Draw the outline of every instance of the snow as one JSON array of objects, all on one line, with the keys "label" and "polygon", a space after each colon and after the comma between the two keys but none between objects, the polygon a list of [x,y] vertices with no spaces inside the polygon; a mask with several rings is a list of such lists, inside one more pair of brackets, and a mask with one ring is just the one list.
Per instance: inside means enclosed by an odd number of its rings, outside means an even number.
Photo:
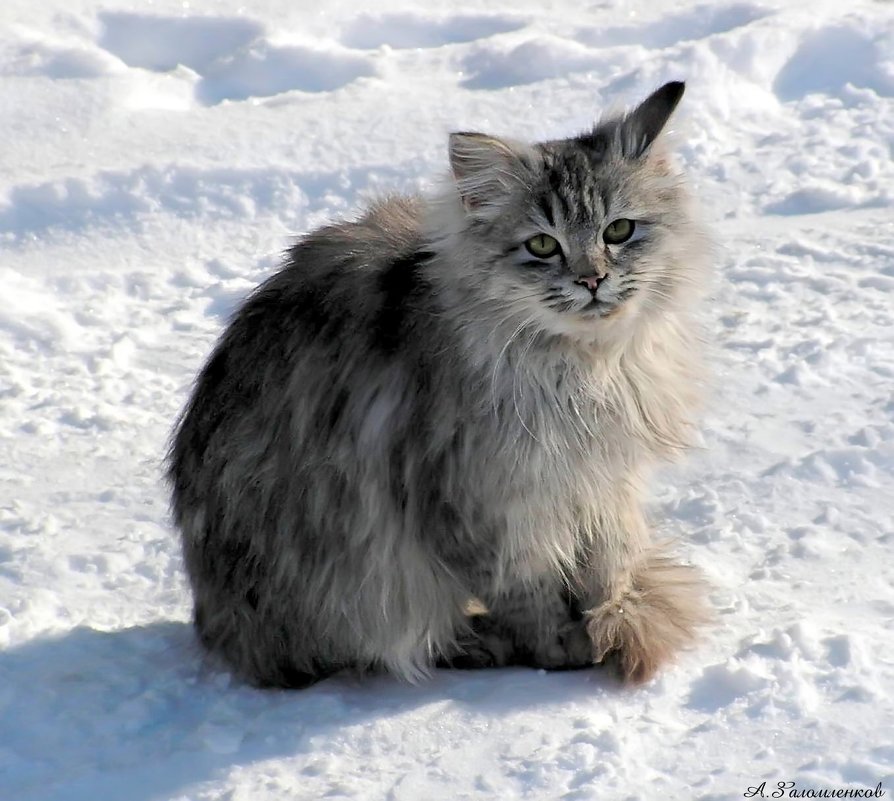
[{"label": "snow", "polygon": [[[765,780],[767,798],[781,781],[803,788],[894,788],[894,131],[894,4],[876,1],[740,2],[465,0],[448,8],[390,0],[378,4],[159,0],[4,0],[0,9],[0,543],[0,797],[19,801],[261,799],[734,799]],[[631,692],[600,670],[557,674],[518,669],[476,673],[440,671],[419,687],[382,677],[331,679],[303,692],[262,692],[240,685],[208,665],[192,638],[186,582],[160,476],[166,439],[195,374],[236,303],[275,266],[292,236],[356,208],[377,192],[422,187],[444,169],[446,132],[469,128],[524,138],[557,137],[584,129],[604,107],[632,103],[666,79],[688,80],[676,137],[718,242],[718,276],[707,304],[717,377],[700,447],[654,481],[655,526],[711,577],[717,620],[698,646],[651,684]]]}]

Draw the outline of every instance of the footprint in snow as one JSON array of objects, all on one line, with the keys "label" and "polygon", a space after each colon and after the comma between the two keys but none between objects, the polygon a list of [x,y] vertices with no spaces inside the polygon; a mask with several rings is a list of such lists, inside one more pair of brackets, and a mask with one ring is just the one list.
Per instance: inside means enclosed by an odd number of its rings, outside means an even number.
[{"label": "footprint in snow", "polygon": [[182,64],[202,75],[214,62],[251,43],[263,35],[265,29],[260,23],[244,18],[206,17],[170,17],[124,12],[103,12],[98,15],[103,29],[98,44],[129,66],[142,68],[158,72],[167,72]]},{"label": "footprint in snow", "polygon": [[701,5],[679,13],[667,15],[650,23],[628,26],[582,28],[577,31],[576,38],[587,45],[598,47],[611,47],[637,45],[651,49],[667,48],[682,42],[695,41],[743,27],[769,14],[766,10],[750,4],[737,4],[725,7]]},{"label": "footprint in snow", "polygon": [[196,98],[205,105],[215,105],[227,100],[237,101],[255,97],[267,97],[289,91],[322,92],[335,90],[360,77],[375,74],[367,56],[298,45],[286,46],[273,45],[266,39],[264,25],[251,19],[206,16],[198,17],[170,17],[121,12],[105,12],[99,15],[104,30],[98,44],[129,66],[162,73],[172,71],[182,64],[200,76],[196,89]]},{"label": "footprint in snow", "polygon": [[[603,25],[580,28],[570,33],[568,38],[549,35],[539,35],[508,48],[500,42],[483,42],[463,59],[462,68],[467,77],[463,84],[467,88],[493,90],[567,76],[572,73],[591,72],[604,75],[615,73],[619,64],[617,56],[606,51],[623,46],[635,46],[659,49],[732,31],[767,15],[767,11],[748,3],[719,8],[707,5],[698,6],[687,11],[669,15],[644,25],[607,27]],[[615,78],[608,87],[607,94],[622,93],[630,90],[635,83],[635,73],[627,73],[620,78]]]},{"label": "footprint in snow", "polygon": [[[890,59],[883,35],[876,37],[848,24],[824,26],[804,39],[798,49],[779,72],[774,83],[774,91],[781,101],[798,100],[814,93],[836,96],[841,94],[849,84],[855,87],[871,90],[880,96],[894,96],[894,75],[884,69],[884,62]],[[836,58],[830,59],[829,54],[836,54]]]}]

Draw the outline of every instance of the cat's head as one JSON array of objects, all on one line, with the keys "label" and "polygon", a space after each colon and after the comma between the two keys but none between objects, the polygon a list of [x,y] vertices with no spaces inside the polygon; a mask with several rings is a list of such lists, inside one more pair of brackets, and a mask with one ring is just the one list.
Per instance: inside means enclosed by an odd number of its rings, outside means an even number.
[{"label": "cat's head", "polygon": [[452,213],[440,216],[442,226],[452,230],[452,247],[459,247],[472,270],[468,277],[478,294],[530,318],[530,324],[551,333],[589,340],[630,331],[637,321],[687,303],[687,294],[700,277],[696,268],[704,248],[698,228],[691,215],[688,197],[661,133],[685,91],[683,82],[673,82],[661,87],[628,114],[601,121],[592,131],[574,138],[529,145],[477,133],[454,133],[450,138]]}]

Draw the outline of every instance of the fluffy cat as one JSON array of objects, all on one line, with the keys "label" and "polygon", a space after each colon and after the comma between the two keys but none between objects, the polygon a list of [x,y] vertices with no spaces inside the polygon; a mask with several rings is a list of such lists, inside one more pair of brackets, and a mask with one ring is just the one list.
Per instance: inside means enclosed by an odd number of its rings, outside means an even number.
[{"label": "fluffy cat", "polygon": [[396,197],[376,204],[359,220],[327,226],[300,239],[283,268],[259,287],[238,310],[201,373],[173,437],[168,473],[195,603],[195,625],[203,643],[246,680],[261,686],[303,686],[342,668],[384,669],[414,681],[436,664],[470,667],[519,663],[551,669],[584,667],[611,658],[627,682],[643,682],[691,640],[705,615],[701,577],[652,541],[642,509],[643,482],[650,465],[684,447],[700,380],[699,327],[692,307],[705,282],[706,242],[662,132],[685,89],[677,81],[661,87],[631,112],[602,121],[583,136],[531,145],[474,133],[455,133],[448,142],[452,175],[434,197]]}]

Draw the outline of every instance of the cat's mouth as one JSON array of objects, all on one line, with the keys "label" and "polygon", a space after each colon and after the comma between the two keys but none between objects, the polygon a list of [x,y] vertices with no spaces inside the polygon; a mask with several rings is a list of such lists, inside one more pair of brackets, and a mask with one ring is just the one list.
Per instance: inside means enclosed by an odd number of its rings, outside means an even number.
[{"label": "cat's mouth", "polygon": [[604,314],[616,308],[617,304],[606,301],[597,297],[593,297],[580,311],[582,313],[598,312]]},{"label": "cat's mouth", "polygon": [[[591,316],[595,313],[601,316],[613,309],[617,305],[617,301],[613,299],[610,300],[605,297],[606,293],[606,285],[605,276],[591,285],[587,284],[590,296],[584,306],[579,308],[577,312],[587,316]],[[582,285],[584,281],[575,281],[578,286]]]},{"label": "cat's mouth", "polygon": [[613,294],[609,297],[603,297],[604,293],[591,292],[588,300],[578,296],[570,298],[566,296],[560,300],[554,300],[555,296],[547,299],[547,305],[555,311],[561,313],[569,313],[584,318],[589,321],[596,319],[603,319],[614,315],[625,305],[624,302],[633,292],[628,290],[619,297]]},{"label": "cat's mouth", "polygon": [[619,311],[623,308],[623,303],[616,301],[608,301],[597,298],[594,298],[579,310],[579,314],[588,319],[607,319],[617,315]]}]

